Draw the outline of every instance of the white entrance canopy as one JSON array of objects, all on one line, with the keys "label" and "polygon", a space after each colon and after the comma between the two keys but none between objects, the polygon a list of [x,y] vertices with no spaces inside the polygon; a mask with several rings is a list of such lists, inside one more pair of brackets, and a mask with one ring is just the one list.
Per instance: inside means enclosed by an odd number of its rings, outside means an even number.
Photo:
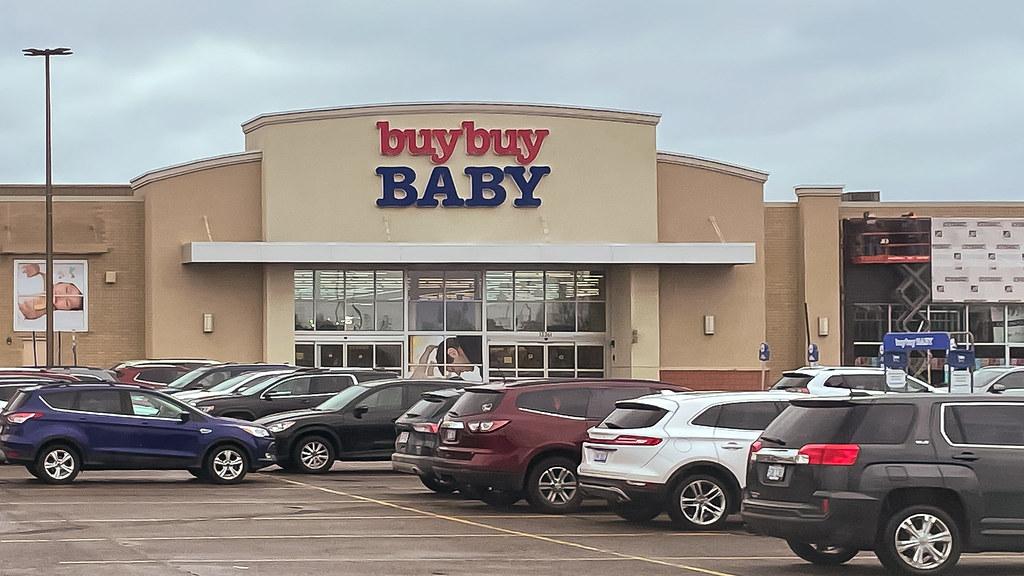
[{"label": "white entrance canopy", "polygon": [[567,244],[457,244],[401,243],[259,242],[191,242],[183,245],[182,262],[186,264],[207,263],[281,263],[304,264],[332,263],[349,264],[632,264],[742,265],[756,263],[756,248],[754,243],[705,243]]}]

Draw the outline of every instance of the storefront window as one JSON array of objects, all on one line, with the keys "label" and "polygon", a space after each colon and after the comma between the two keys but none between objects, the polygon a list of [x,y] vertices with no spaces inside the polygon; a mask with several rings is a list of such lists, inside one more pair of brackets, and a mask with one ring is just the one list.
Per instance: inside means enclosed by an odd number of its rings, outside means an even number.
[{"label": "storefront window", "polygon": [[305,344],[297,343],[295,346],[295,366],[310,367],[315,366],[315,346],[312,344]]},{"label": "storefront window", "polygon": [[859,304],[854,306],[853,331],[854,342],[881,342],[888,329],[888,304]]},{"label": "storefront window", "polygon": [[294,325],[295,330],[299,331],[314,330],[314,286],[313,271],[304,270],[294,272],[294,316],[295,320]]},{"label": "storefront window", "polygon": [[590,271],[554,270],[545,272],[533,270],[513,271],[488,271],[485,277],[486,295],[487,329],[493,331],[548,332],[603,332],[605,328],[604,272]]},{"label": "storefront window", "polygon": [[1024,343],[1024,306],[1020,305],[1008,305],[1006,309],[1006,341],[1013,343]]},{"label": "storefront window", "polygon": [[403,276],[401,271],[296,270],[294,276],[295,330],[341,331],[400,331],[404,328],[403,321],[404,313]]},{"label": "storefront window", "polygon": [[971,333],[975,342],[984,343],[1000,343],[1005,341],[1004,316],[1004,305],[997,305],[970,304],[968,314],[968,329]]}]

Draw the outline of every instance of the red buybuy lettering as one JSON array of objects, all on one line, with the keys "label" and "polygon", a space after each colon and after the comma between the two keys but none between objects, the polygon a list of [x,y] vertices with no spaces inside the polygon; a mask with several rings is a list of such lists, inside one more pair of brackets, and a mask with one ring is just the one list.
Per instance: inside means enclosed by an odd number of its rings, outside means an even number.
[{"label": "red buybuy lettering", "polygon": [[385,156],[398,156],[407,151],[411,156],[429,156],[433,164],[444,164],[451,158],[462,141],[465,153],[470,156],[482,156],[489,153],[499,156],[513,156],[519,165],[531,164],[538,156],[545,140],[551,131],[544,129],[490,129],[476,126],[475,121],[463,121],[458,129],[433,129],[429,128],[413,129],[392,128],[389,121],[380,121],[376,123],[380,138],[380,153]]}]

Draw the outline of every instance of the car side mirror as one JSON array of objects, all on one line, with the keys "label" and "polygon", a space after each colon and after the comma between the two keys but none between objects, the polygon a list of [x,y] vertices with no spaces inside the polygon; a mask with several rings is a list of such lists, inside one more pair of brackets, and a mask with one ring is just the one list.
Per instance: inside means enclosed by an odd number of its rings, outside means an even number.
[{"label": "car side mirror", "polygon": [[353,414],[356,418],[362,418],[362,416],[369,412],[369,407],[364,405],[360,405],[354,409]]},{"label": "car side mirror", "polygon": [[191,420],[192,416],[191,412],[184,411],[179,414],[179,418],[180,422],[185,423],[189,422]]},{"label": "car side mirror", "polygon": [[1000,383],[996,383],[990,388],[990,392],[994,394],[1000,394],[1006,391],[1006,386]]}]

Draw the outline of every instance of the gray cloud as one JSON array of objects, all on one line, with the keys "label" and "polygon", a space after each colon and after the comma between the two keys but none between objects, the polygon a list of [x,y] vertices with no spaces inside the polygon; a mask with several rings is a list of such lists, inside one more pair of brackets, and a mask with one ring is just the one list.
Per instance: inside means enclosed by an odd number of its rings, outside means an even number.
[{"label": "gray cloud", "polygon": [[0,18],[0,182],[39,182],[42,172],[42,64],[20,56],[21,47],[71,45],[77,55],[54,62],[55,180],[59,182],[121,182],[154,167],[242,149],[241,122],[261,112],[373,102],[440,100],[492,100],[566,103],[660,112],[659,147],[769,170],[768,199],[790,200],[794,184],[843,183],[852,189],[881,189],[888,200],[1022,199],[1011,171],[1024,157],[1024,34],[1024,4],[1014,1],[974,3],[929,1],[667,1],[663,2],[423,1],[353,2],[180,1],[4,3]]}]

